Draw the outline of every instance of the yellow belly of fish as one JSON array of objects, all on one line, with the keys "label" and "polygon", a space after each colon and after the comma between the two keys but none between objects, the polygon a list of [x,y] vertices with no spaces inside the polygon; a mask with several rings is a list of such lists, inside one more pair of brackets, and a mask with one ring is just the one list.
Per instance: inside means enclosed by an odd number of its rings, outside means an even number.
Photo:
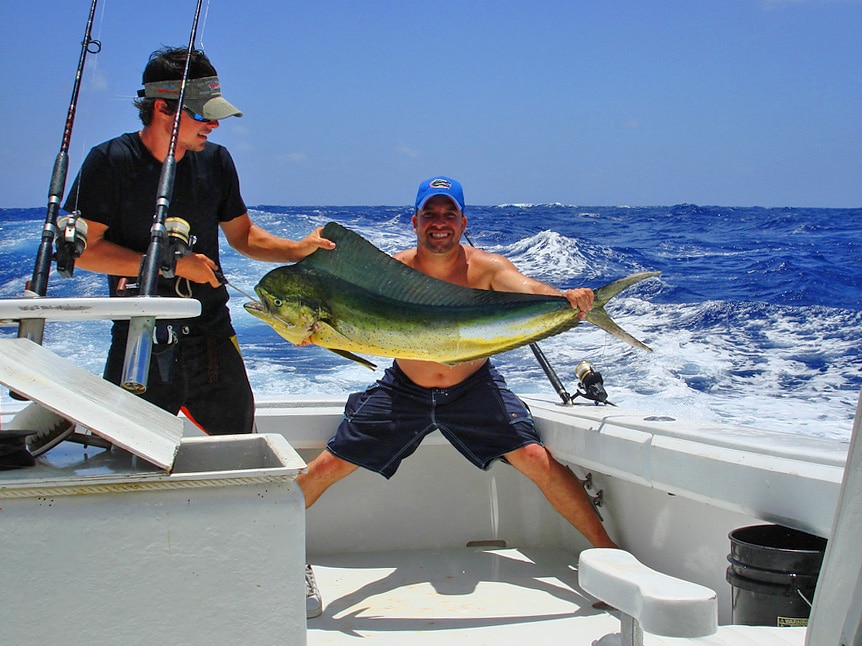
[{"label": "yellow belly of fish", "polygon": [[323,347],[361,354],[454,363],[492,355],[510,348],[515,344],[523,344],[526,338],[533,338],[558,325],[561,320],[568,320],[572,315],[564,318],[557,315],[524,321],[519,320],[508,323],[498,321],[487,324],[473,324],[460,327],[448,327],[417,329],[365,329],[342,323],[340,331],[321,323],[311,336],[312,342]]}]

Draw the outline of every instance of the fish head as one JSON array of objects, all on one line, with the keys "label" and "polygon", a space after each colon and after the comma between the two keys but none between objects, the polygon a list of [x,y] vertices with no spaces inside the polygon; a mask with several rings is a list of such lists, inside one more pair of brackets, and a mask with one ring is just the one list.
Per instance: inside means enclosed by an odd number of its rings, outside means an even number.
[{"label": "fish head", "polygon": [[274,270],[262,278],[254,290],[260,300],[244,303],[244,310],[267,323],[281,336],[296,345],[303,345],[313,342],[312,336],[318,327],[318,317],[317,308],[311,305],[303,295],[301,282],[290,276],[285,277],[277,274],[278,270]]}]

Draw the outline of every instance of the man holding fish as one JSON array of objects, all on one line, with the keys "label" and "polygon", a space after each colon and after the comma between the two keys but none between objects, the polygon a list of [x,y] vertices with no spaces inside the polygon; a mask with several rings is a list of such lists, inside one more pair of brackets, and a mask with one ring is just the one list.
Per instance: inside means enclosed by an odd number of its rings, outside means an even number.
[{"label": "man holding fish", "polygon": [[[487,357],[449,365],[428,360],[397,358],[381,379],[362,393],[353,393],[347,401],[344,418],[324,451],[308,465],[308,471],[297,478],[305,496],[306,506],[311,506],[327,488],[361,466],[389,478],[398,470],[401,460],[414,452],[426,434],[438,429],[471,463],[485,470],[501,458],[532,480],[540,489],[552,506],[596,547],[615,547],[575,475],[554,459],[541,442],[527,407],[513,394]],[[395,259],[429,276],[466,287],[497,291],[565,296],[582,320],[593,307],[594,291],[586,287],[563,292],[525,276],[505,257],[461,244],[461,237],[467,227],[462,186],[451,178],[440,176],[424,181],[419,187],[412,221],[417,237],[416,247],[395,254]]]}]

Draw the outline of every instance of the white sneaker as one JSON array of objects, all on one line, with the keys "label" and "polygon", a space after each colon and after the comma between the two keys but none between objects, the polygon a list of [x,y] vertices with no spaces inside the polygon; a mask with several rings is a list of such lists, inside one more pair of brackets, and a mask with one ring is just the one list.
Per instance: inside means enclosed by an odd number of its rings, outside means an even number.
[{"label": "white sneaker", "polygon": [[322,597],[316,583],[313,571],[311,565],[307,563],[305,574],[306,600],[306,604],[307,618],[314,618],[320,616],[323,611]]}]

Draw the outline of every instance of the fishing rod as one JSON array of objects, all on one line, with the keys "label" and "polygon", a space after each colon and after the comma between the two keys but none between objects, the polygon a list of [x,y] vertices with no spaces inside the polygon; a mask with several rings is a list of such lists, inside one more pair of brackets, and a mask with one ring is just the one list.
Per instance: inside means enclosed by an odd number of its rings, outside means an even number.
[{"label": "fishing rod", "polygon": [[[579,396],[601,403],[614,404],[607,400],[607,394],[604,389],[602,376],[592,366],[588,361],[582,361],[576,368],[576,375],[579,381],[579,388],[574,395],[569,394],[556,372],[536,342],[530,342],[529,347],[555,390],[560,397],[564,405],[569,405]],[[471,246],[476,247],[465,230],[462,234]]]},{"label": "fishing rod", "polygon": [[[84,221],[78,219],[78,212],[60,219],[59,223],[57,217],[65,190],[69,158],[68,154],[77,106],[80,86],[87,54],[98,54],[101,50],[101,41],[91,39],[92,27],[98,0],[92,0],[83,39],[60,149],[55,159],[49,189],[49,195],[41,241],[37,252],[33,274],[25,289],[25,296],[42,297],[46,295],[52,259],[56,258],[58,271],[64,277],[71,277],[74,270],[75,259],[81,254],[86,246],[87,225]],[[37,343],[42,344],[45,321],[41,319],[24,319],[19,325],[19,337],[28,338]],[[56,256],[54,250],[55,240],[60,229],[63,233],[57,243]]]},{"label": "fishing rod", "polygon": [[557,374],[536,342],[531,342],[529,346],[535,357],[557,393],[561,397],[563,404],[570,404],[573,398],[568,392]]},{"label": "fishing rod", "polygon": [[531,342],[529,346],[541,367],[565,405],[571,404],[575,398],[580,396],[598,403],[605,403],[615,407],[615,405],[607,399],[607,394],[604,388],[602,375],[587,361],[582,361],[576,366],[575,373],[579,381],[578,388],[574,395],[570,395],[567,391],[553,368],[536,342]]},{"label": "fishing rod", "polygon": [[[145,297],[156,296],[160,273],[169,278],[174,276],[177,258],[187,251],[191,241],[187,222],[179,218],[168,218],[167,213],[171,202],[176,171],[176,148],[190,66],[203,0],[197,0],[177,102],[177,109],[174,115],[168,152],[163,162],[158,186],[149,247],[142,259],[138,277],[139,295]],[[155,317],[133,317],[130,321],[121,385],[126,389],[137,394],[145,393],[152,351]]]}]

